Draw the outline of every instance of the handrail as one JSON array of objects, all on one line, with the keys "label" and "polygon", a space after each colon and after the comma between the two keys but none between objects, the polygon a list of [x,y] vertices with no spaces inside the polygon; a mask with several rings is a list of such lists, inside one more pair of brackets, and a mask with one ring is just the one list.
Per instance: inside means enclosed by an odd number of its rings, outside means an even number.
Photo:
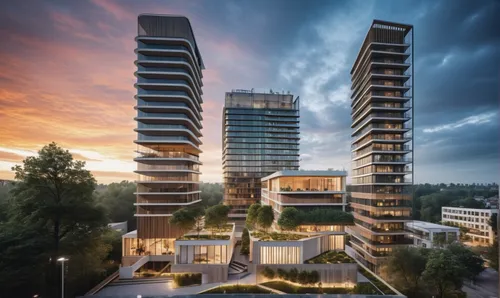
[{"label": "handrail", "polygon": [[93,295],[95,294],[106,286],[113,281],[119,277],[119,269],[95,286],[84,295],[87,296]]}]

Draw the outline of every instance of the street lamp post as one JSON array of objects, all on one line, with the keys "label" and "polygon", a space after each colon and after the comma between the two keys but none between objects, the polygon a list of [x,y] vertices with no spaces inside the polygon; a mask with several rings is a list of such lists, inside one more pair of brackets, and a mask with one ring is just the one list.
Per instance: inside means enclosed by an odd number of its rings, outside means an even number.
[{"label": "street lamp post", "polygon": [[61,288],[61,298],[64,298],[64,270],[65,272],[64,262],[69,260],[69,259],[62,257],[61,257],[57,259],[57,261],[62,263],[61,270],[62,275]]}]

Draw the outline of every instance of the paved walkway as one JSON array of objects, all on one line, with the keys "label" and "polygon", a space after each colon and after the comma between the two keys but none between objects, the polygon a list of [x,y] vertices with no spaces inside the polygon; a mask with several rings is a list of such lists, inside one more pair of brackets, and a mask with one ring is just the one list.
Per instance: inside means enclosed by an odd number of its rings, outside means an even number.
[{"label": "paved walkway", "polygon": [[256,284],[256,274],[251,274],[240,279],[229,280],[227,283],[214,283],[195,286],[185,287],[174,289],[173,286],[173,281],[167,281],[163,283],[151,283],[139,284],[123,285],[107,286],[92,297],[100,297],[124,295],[166,295],[168,296],[196,294],[205,290],[222,285],[237,284]]},{"label": "paved walkway", "polygon": [[468,284],[464,284],[462,290],[466,292],[468,298],[494,298],[499,297],[499,293],[498,284],[499,274],[494,270],[490,268],[486,268],[479,276],[475,284],[473,285]]}]

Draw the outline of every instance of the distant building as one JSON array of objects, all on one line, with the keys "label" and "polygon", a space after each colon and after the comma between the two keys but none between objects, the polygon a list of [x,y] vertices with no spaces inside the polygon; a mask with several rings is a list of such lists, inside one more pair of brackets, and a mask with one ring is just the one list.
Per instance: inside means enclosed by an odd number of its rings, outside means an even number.
[{"label": "distant building", "polygon": [[127,233],[128,229],[127,221],[125,221],[123,222],[109,223],[108,226],[110,228],[121,233],[121,235],[125,235],[123,234]]},{"label": "distant building", "polygon": [[13,182],[14,181],[8,180],[0,180],[0,185],[4,186]]},{"label": "distant building", "polygon": [[458,227],[453,227],[442,225],[421,221],[413,221],[405,224],[407,230],[411,232],[410,236],[414,238],[414,245],[417,246],[427,248],[433,248],[437,243],[444,244],[450,243],[459,239],[460,232]]},{"label": "distant building", "polygon": [[471,237],[471,241],[473,244],[484,245],[493,244],[494,240],[494,232],[489,224],[489,220],[492,214],[498,213],[498,209],[478,209],[455,207],[442,207],[442,222],[448,222],[456,224],[461,227],[469,228],[467,235]]},{"label": "distant building", "polygon": [[297,170],[299,166],[299,99],[290,94],[264,93],[257,93],[252,90],[236,90],[226,93],[223,111],[222,152],[224,184],[224,203],[231,207],[230,216],[234,218],[245,218],[249,205],[261,200],[261,178],[281,170]]}]

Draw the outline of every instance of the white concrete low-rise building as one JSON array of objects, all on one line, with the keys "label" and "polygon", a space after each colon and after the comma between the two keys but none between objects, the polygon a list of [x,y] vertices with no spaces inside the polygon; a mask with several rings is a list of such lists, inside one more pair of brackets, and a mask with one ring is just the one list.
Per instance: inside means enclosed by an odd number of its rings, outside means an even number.
[{"label": "white concrete low-rise building", "polygon": [[437,245],[445,245],[459,239],[460,232],[458,227],[453,227],[422,221],[414,221],[405,223],[406,229],[411,232],[410,237],[414,238],[414,246],[422,247],[427,248],[432,248]]},{"label": "white concrete low-rise building", "polygon": [[484,245],[490,245],[494,243],[494,232],[489,224],[489,220],[493,214],[498,213],[498,209],[479,209],[456,207],[442,207],[442,223],[446,222],[453,223],[461,227],[469,228],[467,235],[471,237],[471,241],[473,244]]}]

